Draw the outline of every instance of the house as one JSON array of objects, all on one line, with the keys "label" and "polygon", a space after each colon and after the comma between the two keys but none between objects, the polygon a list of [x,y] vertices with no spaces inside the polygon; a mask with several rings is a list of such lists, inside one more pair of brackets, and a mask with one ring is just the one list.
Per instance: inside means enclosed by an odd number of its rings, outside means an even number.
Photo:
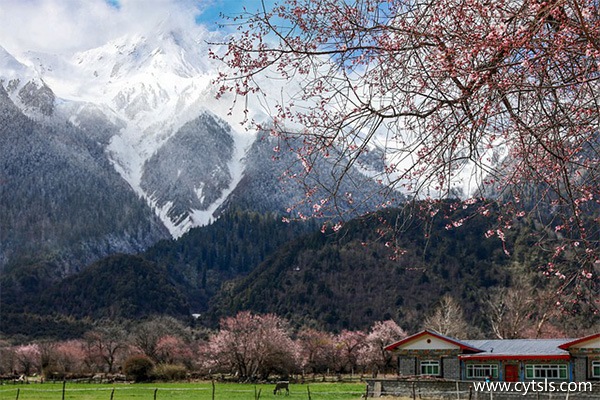
[{"label": "house", "polygon": [[501,381],[557,380],[574,381],[600,380],[600,333],[577,339],[518,339],[496,340],[459,340],[431,330],[425,330],[385,347],[397,355],[399,375],[408,376],[434,377],[455,380],[478,380],[489,379]]}]

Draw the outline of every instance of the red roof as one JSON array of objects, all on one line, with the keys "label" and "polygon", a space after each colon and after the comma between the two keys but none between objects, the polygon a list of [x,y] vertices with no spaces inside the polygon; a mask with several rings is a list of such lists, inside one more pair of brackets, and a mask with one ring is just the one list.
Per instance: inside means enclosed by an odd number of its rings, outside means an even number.
[{"label": "red roof", "polygon": [[563,344],[558,347],[564,350],[568,350],[571,347],[578,344],[583,343],[587,341],[593,340],[597,338],[600,338],[600,333],[596,333],[588,336],[571,341]]},{"label": "red roof", "polygon": [[418,333],[401,340],[386,347],[385,350],[393,350],[407,343],[409,343],[420,338],[424,336],[429,335],[433,336],[439,339],[452,344],[458,346],[461,350],[470,352],[479,353],[483,351],[477,348],[471,346],[465,343],[431,330],[424,330]]}]

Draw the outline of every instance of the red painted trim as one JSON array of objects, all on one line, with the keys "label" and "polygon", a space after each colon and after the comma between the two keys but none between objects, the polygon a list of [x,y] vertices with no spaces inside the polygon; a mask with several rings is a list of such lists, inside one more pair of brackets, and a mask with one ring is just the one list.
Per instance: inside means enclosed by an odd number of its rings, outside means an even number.
[{"label": "red painted trim", "polygon": [[571,347],[578,344],[588,341],[593,340],[599,337],[600,337],[600,333],[595,334],[580,338],[573,341],[566,343],[563,344],[559,346],[558,347],[564,350],[568,350]]},{"label": "red painted trim", "polygon": [[434,331],[425,330],[401,340],[386,347],[385,350],[393,350],[400,346],[413,341],[427,335],[433,336],[448,343],[453,344],[457,346],[462,350],[475,352],[477,353],[482,352],[482,350],[472,347],[451,339],[443,336]]},{"label": "red painted trim", "polygon": [[481,360],[485,359],[490,360],[555,360],[568,360],[571,358],[569,354],[559,355],[500,355],[502,354],[496,355],[492,353],[482,353],[484,354],[464,355],[458,355],[459,359],[464,360]]}]

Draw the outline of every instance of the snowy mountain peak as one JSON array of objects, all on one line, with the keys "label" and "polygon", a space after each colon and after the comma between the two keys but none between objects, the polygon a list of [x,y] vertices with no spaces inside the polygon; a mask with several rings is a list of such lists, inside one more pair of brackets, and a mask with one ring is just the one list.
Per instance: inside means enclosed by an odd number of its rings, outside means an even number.
[{"label": "snowy mountain peak", "polygon": [[2,85],[13,102],[17,105],[28,115],[34,117],[40,115],[50,116],[54,110],[55,97],[53,92],[34,69],[22,63],[2,47],[0,45],[0,85]]},{"label": "snowy mountain peak", "polygon": [[[54,92],[60,100],[56,104],[61,114],[72,123],[85,129],[88,134],[104,146],[107,156],[116,170],[129,184],[135,192],[146,200],[174,236],[179,236],[191,227],[206,224],[241,178],[243,167],[240,162],[255,135],[235,132],[230,125],[214,116],[209,107],[214,103],[210,84],[214,70],[211,66],[202,32],[191,32],[168,28],[169,24],[163,24],[150,34],[136,34],[124,36],[98,47],[70,55],[62,55],[28,52],[22,54],[26,64],[21,63],[5,51],[0,51],[0,76],[19,76],[20,93],[26,95],[27,104],[44,106],[44,113],[54,112]],[[25,92],[22,76],[38,77],[40,84],[27,86]]]},{"label": "snowy mountain peak", "polygon": [[105,84],[114,83],[132,75],[146,74],[152,76],[166,76],[173,75],[183,78],[190,78],[208,71],[198,51],[194,52],[194,47],[198,47],[197,42],[191,39],[184,39],[178,32],[168,31],[153,36],[139,35],[133,35],[122,37],[101,47],[75,54],[71,61],[83,71],[87,72]]},{"label": "snowy mountain peak", "polygon": [[5,79],[9,79],[12,77],[21,77],[30,73],[28,67],[21,63],[6,50],[0,45],[0,69],[1,77]]}]

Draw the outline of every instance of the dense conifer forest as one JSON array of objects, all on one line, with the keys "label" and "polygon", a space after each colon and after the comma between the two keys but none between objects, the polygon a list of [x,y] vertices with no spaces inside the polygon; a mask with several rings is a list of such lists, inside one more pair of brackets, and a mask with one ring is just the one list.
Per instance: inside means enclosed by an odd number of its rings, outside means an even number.
[{"label": "dense conifer forest", "polygon": [[[537,243],[536,223],[526,219],[517,222],[503,242],[497,237],[485,238],[485,234],[494,223],[494,219],[478,215],[469,220],[467,230],[460,227],[448,228],[448,221],[460,218],[465,210],[451,211],[449,207],[434,217],[425,219],[409,217],[412,209],[390,209],[350,221],[337,231],[321,232],[316,221],[283,223],[280,215],[231,210],[208,226],[194,229],[179,239],[162,241],[139,255],[113,255],[86,267],[79,273],[57,282],[51,273],[53,265],[43,262],[33,263],[2,277],[3,299],[2,332],[9,335],[76,337],[99,320],[123,321],[168,315],[198,326],[217,328],[220,319],[247,310],[259,313],[273,313],[287,319],[295,326],[309,326],[333,332],[349,329],[365,329],[375,321],[392,319],[409,332],[417,330],[445,296],[452,296],[462,307],[466,321],[478,332],[489,333],[492,328],[488,317],[490,293],[501,288],[530,287],[530,293],[552,290],[557,280],[541,275],[539,267],[546,262],[548,255]],[[589,317],[581,328],[594,323]],[[556,321],[565,319],[567,314],[555,317]]]}]

